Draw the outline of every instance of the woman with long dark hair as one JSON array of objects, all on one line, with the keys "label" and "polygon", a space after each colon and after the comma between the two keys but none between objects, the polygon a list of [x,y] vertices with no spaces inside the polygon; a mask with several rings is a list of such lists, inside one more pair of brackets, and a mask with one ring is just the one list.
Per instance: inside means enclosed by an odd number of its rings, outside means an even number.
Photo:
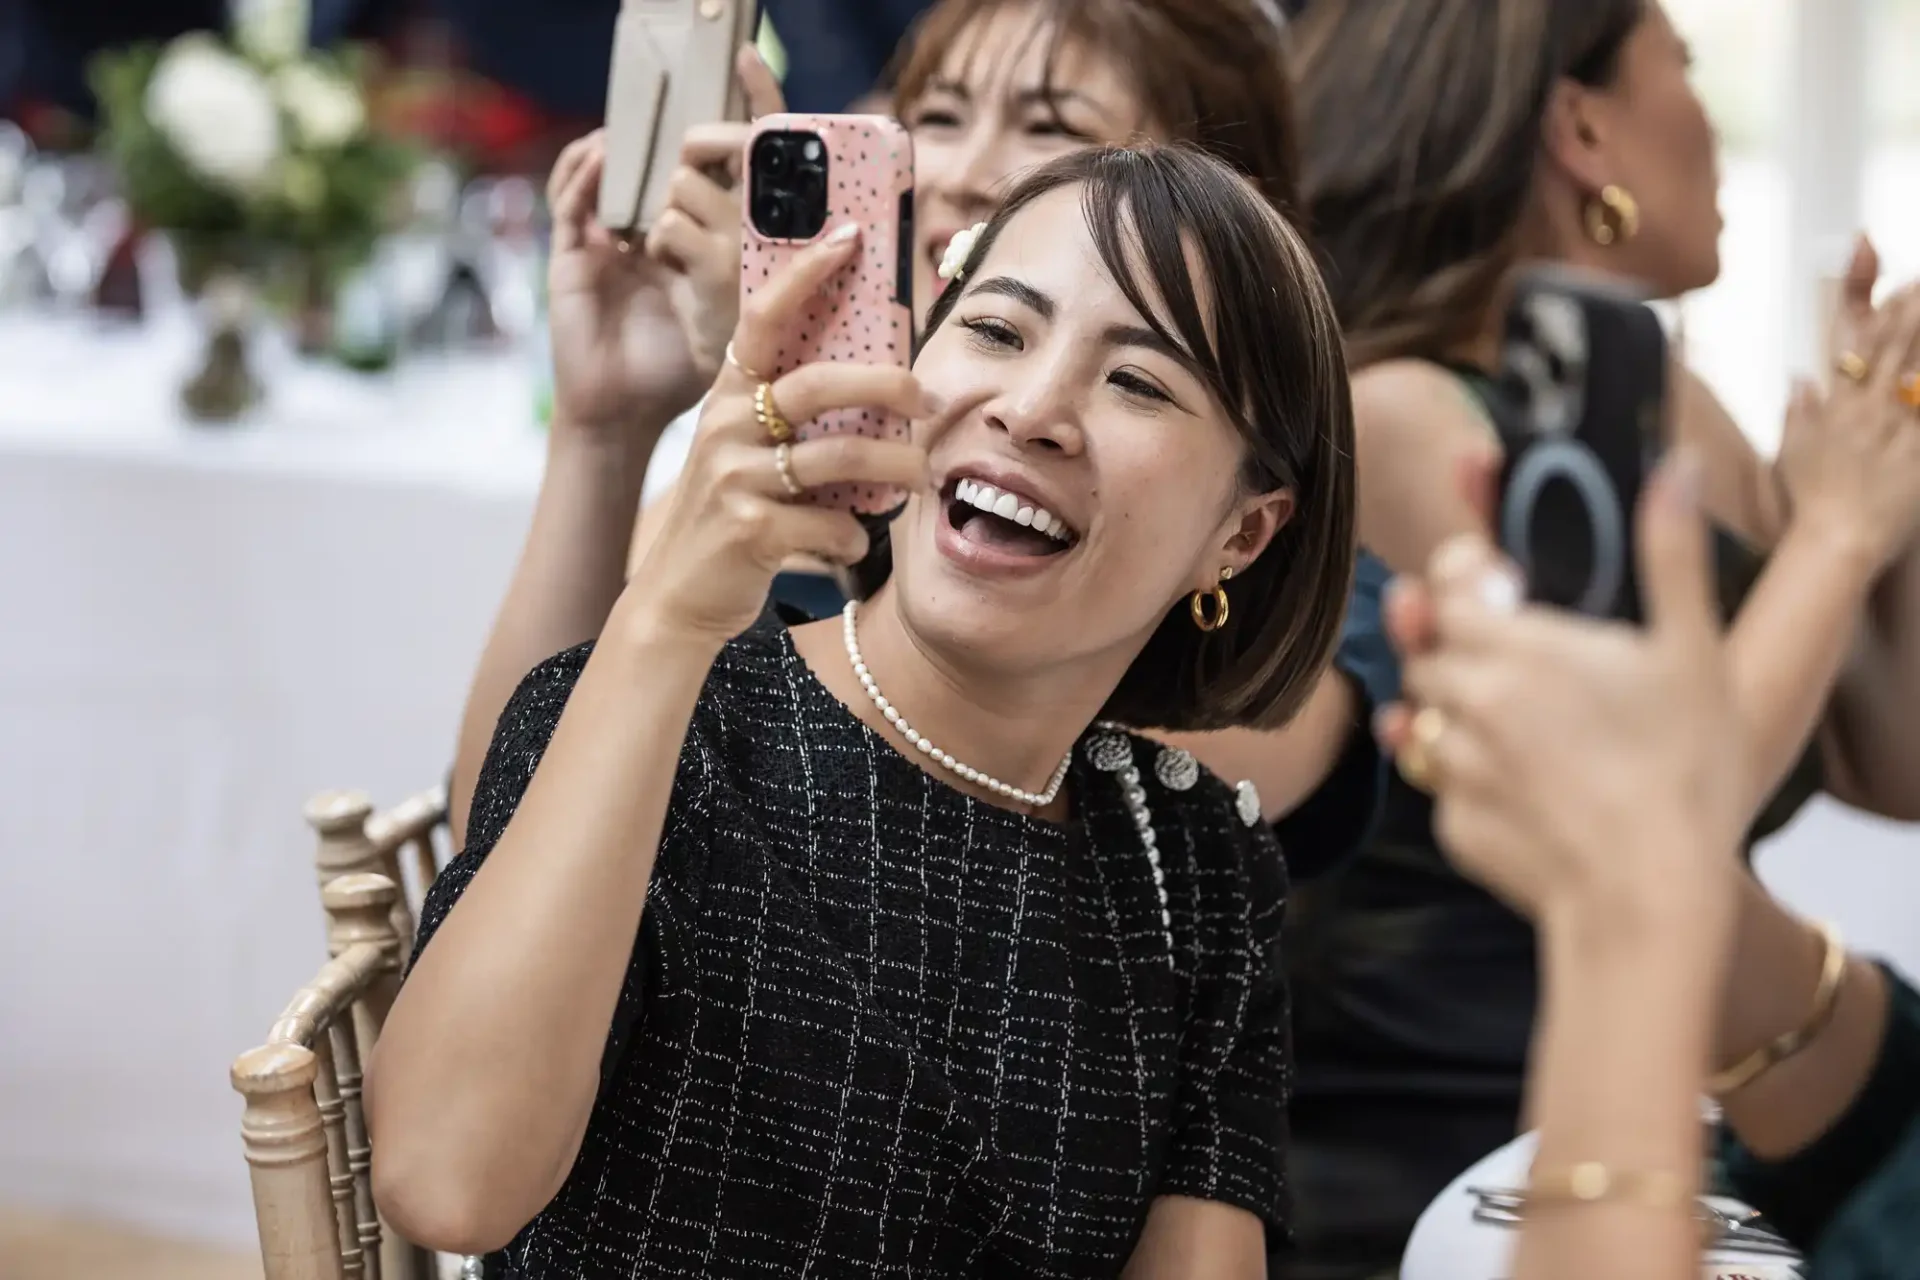
[{"label": "woman with long dark hair", "polygon": [[[1656,297],[1676,297],[1709,284],[1718,273],[1715,133],[1688,79],[1689,51],[1656,0],[1315,0],[1291,27],[1303,130],[1303,205],[1347,339],[1355,398],[1361,555],[1351,644],[1377,657],[1369,702],[1394,701],[1399,676],[1379,629],[1379,590],[1392,572],[1415,572],[1448,535],[1483,529],[1485,517],[1450,482],[1462,466],[1498,452],[1488,413],[1510,282],[1522,264],[1551,259],[1635,282]],[[1288,940],[1300,1064],[1294,1116],[1298,1244],[1284,1275],[1363,1278],[1391,1270],[1418,1212],[1457,1173],[1516,1134],[1536,999],[1536,939],[1525,921],[1452,869],[1439,847],[1418,768],[1390,777],[1374,833],[1358,856],[1299,894]],[[1920,818],[1920,723],[1906,712],[1920,695],[1920,467],[1902,448],[1913,413],[1877,379],[1920,367],[1920,353],[1892,346],[1893,369],[1863,370],[1858,350],[1837,361],[1830,395],[1796,392],[1778,460],[1763,461],[1697,378],[1677,372],[1672,435],[1702,455],[1705,509],[1715,524],[1721,607],[1732,623],[1724,651],[1754,754],[1751,840],[1775,831],[1818,791],[1896,818]],[[1845,328],[1853,344],[1871,316],[1872,255],[1856,261]],[[1812,938],[1804,952],[1811,984],[1819,950]],[[1733,1062],[1753,1046],[1726,1044],[1718,1051]]]}]

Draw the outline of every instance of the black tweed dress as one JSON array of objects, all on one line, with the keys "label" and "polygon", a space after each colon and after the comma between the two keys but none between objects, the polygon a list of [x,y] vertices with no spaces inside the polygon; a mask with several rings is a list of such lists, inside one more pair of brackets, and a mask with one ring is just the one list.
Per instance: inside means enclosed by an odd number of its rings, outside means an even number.
[{"label": "black tweed dress", "polygon": [[[1286,874],[1268,827],[1243,821],[1234,791],[1204,772],[1156,769],[1156,744],[1095,730],[1074,754],[1071,825],[1050,824],[989,805],[943,784],[869,730],[812,676],[771,613],[721,653],[691,723],[633,956],[606,1047],[601,1092],[579,1157],[561,1192],[495,1262],[510,1276],[1117,1276],[1156,1196],[1179,1195],[1243,1206],[1278,1231],[1286,1226],[1287,999],[1278,953]],[[418,939],[426,947],[510,820],[589,653],[584,647],[547,661],[526,678],[505,712],[473,802],[469,847],[432,887]],[[1138,822],[1143,803],[1158,844],[1170,930]]]}]

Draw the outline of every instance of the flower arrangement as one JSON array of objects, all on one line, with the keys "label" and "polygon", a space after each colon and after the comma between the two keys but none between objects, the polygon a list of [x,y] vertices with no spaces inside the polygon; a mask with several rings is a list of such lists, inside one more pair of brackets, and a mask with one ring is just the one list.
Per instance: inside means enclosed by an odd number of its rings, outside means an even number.
[{"label": "flower arrangement", "polygon": [[102,53],[90,69],[103,120],[102,146],[117,170],[130,208],[141,221],[172,236],[181,255],[183,283],[196,290],[212,267],[246,264],[258,271],[276,257],[293,257],[333,281],[371,253],[412,164],[409,149],[370,128],[359,59],[350,51],[335,55],[308,49],[306,0],[246,0],[236,5],[232,40],[205,32],[183,35],[164,45],[143,45]]}]

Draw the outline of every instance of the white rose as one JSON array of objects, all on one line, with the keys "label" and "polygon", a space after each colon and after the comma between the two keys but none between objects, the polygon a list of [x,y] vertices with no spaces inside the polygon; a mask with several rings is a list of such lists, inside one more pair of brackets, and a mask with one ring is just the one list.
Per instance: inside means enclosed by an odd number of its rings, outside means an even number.
[{"label": "white rose", "polygon": [[310,63],[296,62],[284,66],[275,76],[274,87],[280,103],[294,123],[296,133],[305,145],[318,149],[333,149],[344,145],[358,135],[366,123],[366,114],[357,86]]},{"label": "white rose", "polygon": [[265,80],[244,62],[232,56],[207,37],[189,36],[175,41],[162,56],[149,83],[144,102],[149,119],[187,164],[209,179],[242,195],[257,191],[273,172],[281,147],[279,114]]},{"label": "white rose", "polygon": [[293,60],[301,56],[307,47],[310,17],[308,0],[234,0],[232,7],[232,22],[236,44],[255,59],[270,64]]}]

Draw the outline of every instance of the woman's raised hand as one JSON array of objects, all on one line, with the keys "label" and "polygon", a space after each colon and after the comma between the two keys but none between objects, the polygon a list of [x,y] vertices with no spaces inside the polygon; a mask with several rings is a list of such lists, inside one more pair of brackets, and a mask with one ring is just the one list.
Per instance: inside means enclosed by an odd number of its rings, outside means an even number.
[{"label": "woman's raised hand", "polygon": [[794,501],[808,487],[853,482],[924,492],[930,482],[926,453],[917,445],[844,434],[784,445],[774,434],[782,421],[797,426],[834,409],[875,408],[917,420],[940,409],[905,367],[828,361],[803,366],[768,384],[753,370],[773,367],[782,345],[825,282],[854,260],[859,242],[858,224],[847,224],[798,256],[747,303],[734,342],[734,360],[726,362],[703,410],[685,469],[620,609],[649,634],[668,633],[720,645],[752,624],[764,608],[773,576],[790,556],[807,555],[845,566],[865,556],[869,537],[855,516]]},{"label": "woman's raised hand", "polygon": [[1920,530],[1920,284],[1907,286],[1877,309],[1862,299],[1855,277],[1865,276],[1871,290],[1872,260],[1870,248],[1857,255],[1841,313],[1831,385],[1824,394],[1803,383],[1794,389],[1773,471],[1788,499],[1795,528],[1804,524],[1838,540],[1878,570],[1907,548]]},{"label": "woman's raised hand", "polygon": [[[646,255],[675,272],[672,298],[694,361],[708,382],[718,375],[727,342],[732,339],[739,316],[744,151],[753,131],[750,124],[723,122],[692,127],[683,139],[679,166],[670,178],[668,203],[645,238]],[[751,118],[783,112],[786,106],[778,83],[753,46],[746,46],[737,54],[736,71]]]},{"label": "woman's raised hand", "polygon": [[1692,910],[1727,904],[1747,795],[1739,720],[1722,656],[1709,547],[1697,506],[1697,485],[1685,460],[1664,466],[1642,502],[1637,543],[1648,625],[1640,629],[1522,605],[1516,572],[1484,539],[1463,536],[1440,547],[1425,578],[1397,581],[1388,599],[1388,628],[1405,656],[1406,703],[1383,710],[1377,729],[1390,751],[1420,750],[1436,800],[1435,833],[1461,869],[1537,921],[1563,906],[1632,908],[1656,892]]},{"label": "woman's raised hand", "polygon": [[597,130],[563,149],[549,179],[548,194],[553,226],[548,278],[548,316],[554,365],[554,430],[585,430],[617,439],[624,432],[659,432],[675,416],[695,404],[710,379],[695,362],[670,295],[672,273],[653,259],[624,245],[600,224],[595,211],[606,151],[603,133]]}]

